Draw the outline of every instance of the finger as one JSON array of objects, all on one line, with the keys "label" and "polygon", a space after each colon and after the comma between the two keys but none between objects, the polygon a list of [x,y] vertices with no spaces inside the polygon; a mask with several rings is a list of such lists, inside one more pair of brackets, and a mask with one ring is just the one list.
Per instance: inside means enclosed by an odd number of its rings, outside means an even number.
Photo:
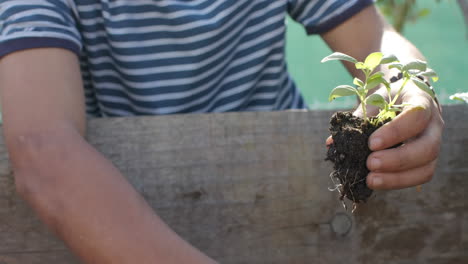
[{"label": "finger", "polygon": [[368,175],[367,180],[367,184],[371,189],[378,190],[383,190],[400,189],[419,185],[427,182],[431,180],[433,176],[435,170],[436,164],[436,160],[435,160],[424,166],[417,168],[400,172],[392,172],[388,173],[372,172]]},{"label": "finger", "polygon": [[367,166],[370,171],[381,172],[391,172],[400,171],[420,167],[436,159],[439,153],[443,126],[439,115],[434,115],[431,120],[427,128],[420,137],[414,139],[397,148],[393,148],[374,152],[370,155],[367,161]]},{"label": "finger", "polygon": [[390,122],[385,124],[371,135],[369,139],[369,148],[374,151],[376,151],[388,148],[403,142],[418,135],[425,130],[431,118],[432,108],[431,100],[424,96],[419,95],[411,98],[409,102],[412,106],[407,107],[394,119]]},{"label": "finger", "polygon": [[333,140],[331,136],[329,136],[326,140],[326,146],[329,147],[332,143],[333,145]]}]

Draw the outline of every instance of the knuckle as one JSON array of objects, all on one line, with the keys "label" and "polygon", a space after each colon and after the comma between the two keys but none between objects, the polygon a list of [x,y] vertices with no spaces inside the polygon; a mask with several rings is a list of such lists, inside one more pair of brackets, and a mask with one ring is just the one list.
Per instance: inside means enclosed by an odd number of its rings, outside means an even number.
[{"label": "knuckle", "polygon": [[416,112],[417,114],[417,118],[424,122],[428,122],[430,119],[432,114],[430,108],[430,107],[422,109],[421,110]]},{"label": "knuckle", "polygon": [[427,126],[431,117],[429,111],[417,111],[415,116],[413,126],[416,131],[420,131]]},{"label": "knuckle", "polygon": [[404,140],[402,137],[402,132],[400,127],[395,125],[388,127],[389,132],[388,134],[390,139],[394,142],[400,142]]},{"label": "knuckle", "polygon": [[416,155],[412,155],[413,151],[411,146],[406,144],[390,150],[392,155],[392,165],[394,170],[397,171],[401,171],[411,168],[409,167],[414,167],[415,159]]},{"label": "knuckle", "polygon": [[422,164],[419,165],[429,164],[428,163],[433,161],[438,158],[439,153],[440,149],[439,150],[439,145],[434,143],[429,143],[431,144],[426,144],[421,147],[419,155],[422,156],[421,160]]}]

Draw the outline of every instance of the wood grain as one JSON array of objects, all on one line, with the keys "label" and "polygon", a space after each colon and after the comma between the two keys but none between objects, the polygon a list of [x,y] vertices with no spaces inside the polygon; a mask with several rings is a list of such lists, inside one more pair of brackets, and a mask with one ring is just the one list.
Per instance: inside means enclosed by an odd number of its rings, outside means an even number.
[{"label": "wood grain", "polygon": [[[376,192],[367,204],[361,205],[353,215],[345,211],[337,199],[338,193],[328,191],[331,165],[324,161],[325,153],[324,141],[327,135],[329,111],[296,112],[238,113],[199,115],[179,115],[155,117],[90,119],[88,140],[114,163],[164,220],[178,233],[198,248],[222,263],[374,263],[437,263],[468,263],[468,205],[466,193],[468,189],[468,106],[451,106],[444,109],[446,128],[437,172],[432,182],[423,186],[421,193],[415,189],[387,192]],[[79,263],[59,240],[53,237],[15,193],[14,182],[4,144],[0,141],[0,264],[35,263]]]}]

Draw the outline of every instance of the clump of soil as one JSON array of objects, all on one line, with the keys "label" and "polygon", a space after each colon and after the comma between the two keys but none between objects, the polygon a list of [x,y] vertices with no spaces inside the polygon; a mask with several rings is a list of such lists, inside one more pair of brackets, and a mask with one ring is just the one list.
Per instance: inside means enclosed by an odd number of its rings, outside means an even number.
[{"label": "clump of soil", "polygon": [[366,122],[361,118],[353,116],[351,112],[337,112],[331,117],[330,124],[330,131],[332,136],[333,142],[329,147],[326,160],[329,160],[334,163],[334,170],[330,176],[335,183],[337,188],[341,194],[340,200],[343,200],[345,196],[355,204],[362,202],[366,202],[371,195],[373,191],[369,189],[366,183],[366,179],[369,172],[366,165],[367,158],[372,152],[368,147],[368,139],[371,134],[386,122],[381,122],[374,126],[371,122]]}]

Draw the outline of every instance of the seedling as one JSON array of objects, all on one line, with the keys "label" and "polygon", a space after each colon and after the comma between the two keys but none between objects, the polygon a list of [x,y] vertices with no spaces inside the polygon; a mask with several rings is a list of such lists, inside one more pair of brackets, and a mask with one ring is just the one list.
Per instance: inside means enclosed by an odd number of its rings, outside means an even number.
[{"label": "seedling", "polygon": [[[399,100],[402,92],[411,81],[417,87],[425,92],[435,99],[434,92],[424,80],[431,77],[433,81],[438,81],[438,76],[433,70],[428,68],[426,62],[419,60],[414,60],[404,64],[394,55],[385,56],[380,52],[371,53],[362,63],[348,55],[341,53],[334,53],[324,58],[322,62],[337,60],[347,61],[353,63],[355,67],[363,73],[364,79],[355,78],[353,82],[354,86],[348,85],[341,85],[333,89],[329,97],[330,102],[339,97],[356,95],[360,100],[363,114],[362,118],[354,116],[352,112],[337,112],[330,119],[330,131],[332,139],[327,152],[327,159],[334,163],[330,177],[335,186],[331,189],[340,191],[340,200],[344,201],[345,197],[352,201],[354,209],[358,203],[366,202],[373,192],[366,184],[366,179],[369,171],[365,163],[372,151],[368,148],[368,140],[371,134],[384,124],[390,121],[409,104],[400,104]],[[378,70],[383,67],[387,67],[394,70],[398,75],[387,80],[383,72]],[[370,104],[379,108],[379,113],[374,117],[368,117],[367,108]],[[386,88],[383,96],[372,91],[381,86]]]},{"label": "seedling", "polygon": [[[432,78],[434,82],[438,81],[438,76],[436,72],[428,67],[426,62],[419,60],[413,60],[405,64],[401,63],[396,56],[392,55],[385,56],[380,52],[371,53],[362,63],[350,56],[342,53],[336,52],[322,59],[322,62],[337,60],[347,61],[353,63],[357,69],[363,72],[365,79],[354,78],[354,87],[349,85],[340,85],[333,89],[329,97],[329,102],[339,97],[357,95],[360,100],[363,114],[363,119],[367,122],[371,122],[367,114],[367,105],[373,105],[379,108],[379,114],[371,121],[375,124],[388,119],[393,119],[397,113],[401,111],[403,107],[408,106],[408,104],[397,104],[399,98],[403,89],[409,82],[413,82],[416,86],[428,94],[435,99],[435,93],[428,84],[424,81],[424,77]],[[384,73],[380,71],[375,71],[382,65],[386,65],[390,69],[397,69],[402,80],[401,84],[394,96],[392,94],[390,81],[385,79]],[[369,92],[380,85],[384,86],[387,91],[388,102],[382,95],[374,93],[369,95]]]}]

